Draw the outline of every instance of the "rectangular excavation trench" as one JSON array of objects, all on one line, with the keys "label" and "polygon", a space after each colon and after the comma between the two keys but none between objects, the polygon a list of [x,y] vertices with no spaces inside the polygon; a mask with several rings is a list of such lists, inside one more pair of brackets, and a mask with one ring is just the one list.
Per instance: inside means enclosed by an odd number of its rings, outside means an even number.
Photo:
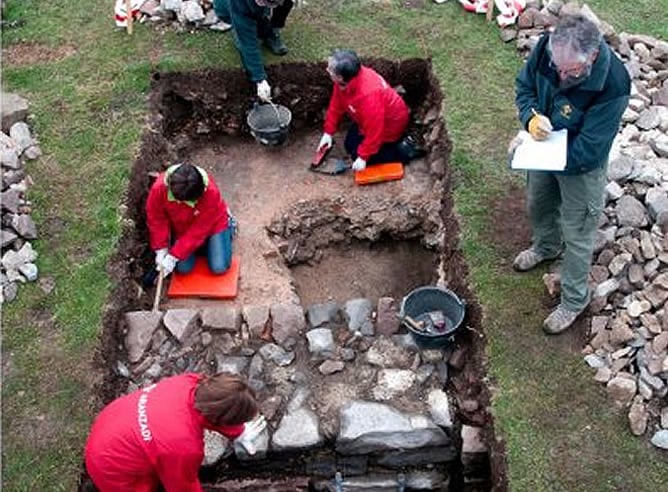
[{"label": "rectangular excavation trench", "polygon": [[[271,431],[265,448],[254,458],[233,454],[201,469],[206,490],[501,490],[505,489],[503,450],[493,436],[487,389],[482,382],[484,340],[480,334],[481,312],[466,282],[467,269],[457,245],[458,227],[452,210],[449,138],[440,114],[442,95],[428,60],[368,60],[394,87],[400,87],[413,115],[410,131],[428,147],[427,158],[412,162],[401,181],[365,187],[355,187],[350,174],[333,177],[311,173],[307,169],[319,135],[332,84],[322,65],[301,63],[270,66],[276,102],[289,107],[294,115],[287,143],[272,150],[255,143],[248,134],[244,113],[253,105],[253,91],[240,71],[153,74],[150,118],[132,174],[125,206],[124,232],[111,268],[115,286],[105,313],[99,360],[105,376],[99,390],[99,406],[122,394],[163,377],[187,371],[215,372],[222,369],[243,373],[257,389]],[[154,290],[142,291],[139,280],[154,259],[148,248],[144,206],[151,179],[168,164],[185,161],[199,165],[211,172],[240,225],[234,248],[242,263],[239,296],[233,302],[196,299],[162,300],[161,310],[168,313],[181,308],[194,315],[185,334],[176,337],[164,317],[143,346],[130,348],[133,312],[151,310]],[[467,301],[466,324],[446,351],[421,351],[413,346],[403,328],[381,332],[378,299],[393,298],[395,309],[403,296],[419,285],[445,285]],[[357,339],[350,330],[347,303],[362,298],[371,309],[367,314],[374,333]],[[425,399],[444,388],[450,403],[453,425],[436,425]],[[393,429],[355,429],[350,417],[365,418],[366,412],[395,416]],[[481,430],[485,449],[462,450],[462,425]],[[334,347],[324,352],[314,351],[305,332],[331,333]],[[413,383],[399,392],[383,385],[397,375],[408,376]],[[290,419],[315,428],[290,437]],[[333,154],[343,155],[340,143]]]}]

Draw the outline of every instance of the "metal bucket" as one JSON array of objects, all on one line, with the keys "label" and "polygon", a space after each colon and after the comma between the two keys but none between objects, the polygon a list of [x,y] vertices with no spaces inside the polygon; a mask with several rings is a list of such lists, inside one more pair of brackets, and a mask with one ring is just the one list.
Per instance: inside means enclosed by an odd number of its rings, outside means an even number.
[{"label": "metal bucket", "polygon": [[263,145],[272,146],[278,146],[286,141],[288,133],[288,129],[292,116],[291,111],[285,106],[270,103],[268,104],[256,104],[249,112],[247,116],[247,123],[254,138]]},{"label": "metal bucket", "polygon": [[437,333],[425,331],[419,331],[405,321],[403,323],[408,329],[418,346],[422,348],[438,348],[447,346],[452,340],[456,332],[460,328],[465,316],[465,303],[454,293],[448,289],[428,286],[418,288],[412,291],[403,299],[400,310],[400,315],[403,319],[407,316],[418,322],[431,312],[441,312],[445,319],[445,326],[443,330]]}]

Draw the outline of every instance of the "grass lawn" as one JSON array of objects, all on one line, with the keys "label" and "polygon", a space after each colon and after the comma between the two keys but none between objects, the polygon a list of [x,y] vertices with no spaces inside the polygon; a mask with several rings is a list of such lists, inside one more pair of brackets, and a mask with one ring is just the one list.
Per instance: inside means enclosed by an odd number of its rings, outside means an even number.
[{"label": "grass lawn", "polygon": [[[38,242],[40,276],[53,278],[57,288],[47,295],[36,285],[22,286],[18,300],[3,307],[2,340],[2,489],[8,491],[73,490],[81,462],[81,451],[92,416],[90,407],[97,376],[89,369],[110,284],[104,268],[120,237],[120,205],[143,126],[151,71],[184,70],[239,65],[229,34],[160,32],[140,24],[132,38],[113,28],[112,1],[7,0],[6,20],[24,19],[24,27],[2,29],[3,88],[29,98],[34,118],[31,122],[45,155],[27,167],[36,184],[30,191],[40,236]],[[506,143],[517,128],[513,99],[513,79],[521,63],[512,46],[500,43],[496,26],[485,23],[484,17],[465,13],[455,0],[439,5],[426,1],[423,8],[406,9],[401,2],[310,0],[305,8],[294,11],[284,35],[291,52],[287,60],[321,60],[335,47],[352,47],[362,54],[392,58],[431,57],[446,95],[444,112],[454,145],[453,164],[456,169],[456,206],[462,222],[462,243],[471,271],[471,282],[485,310],[497,432],[506,440],[511,489],[520,491],[563,490],[656,490],[666,471],[666,459],[627,430],[625,415],[612,409],[578,353],[557,339],[544,337],[539,328],[542,318],[540,273],[522,276],[510,273],[505,256],[489,237],[489,204],[521,177],[506,172],[504,161]],[[668,38],[668,0],[628,1],[589,1],[594,10],[618,29]]]}]

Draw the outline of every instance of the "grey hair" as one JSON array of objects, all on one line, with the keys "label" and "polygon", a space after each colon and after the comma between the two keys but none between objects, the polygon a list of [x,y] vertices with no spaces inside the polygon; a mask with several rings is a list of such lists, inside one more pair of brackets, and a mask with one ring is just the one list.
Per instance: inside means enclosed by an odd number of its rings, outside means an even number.
[{"label": "grey hair", "polygon": [[555,46],[568,48],[578,56],[583,61],[588,58],[598,49],[603,37],[596,24],[585,16],[580,14],[576,14],[562,17],[556,26],[549,39],[549,47],[551,52]]},{"label": "grey hair", "polygon": [[335,49],[329,59],[328,67],[334,72],[334,74],[342,78],[344,82],[348,82],[358,74],[361,68],[361,62],[356,52],[352,50],[342,49]]}]

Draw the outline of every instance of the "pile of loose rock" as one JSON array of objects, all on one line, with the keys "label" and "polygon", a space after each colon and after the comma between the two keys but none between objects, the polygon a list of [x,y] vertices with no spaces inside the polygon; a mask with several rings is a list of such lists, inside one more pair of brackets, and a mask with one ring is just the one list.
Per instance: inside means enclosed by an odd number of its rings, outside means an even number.
[{"label": "pile of loose rock", "polygon": [[148,21],[163,24],[172,24],[181,28],[185,27],[190,28],[204,28],[212,25],[219,21],[213,9],[213,0],[147,0],[140,6],[140,12]]},{"label": "pile of loose rock", "polygon": [[[347,471],[346,481],[360,481],[383,490],[382,484],[397,479],[398,471],[409,465],[414,471],[404,477],[407,486],[415,481],[422,483],[420,489],[433,490],[446,486],[448,478],[437,465],[461,458],[465,467],[485,459],[487,451],[481,427],[463,426],[457,439],[453,438],[454,426],[449,397],[443,390],[450,368],[461,369],[466,358],[463,349],[418,349],[410,335],[400,328],[396,315],[397,305],[392,298],[381,298],[376,307],[367,299],[352,299],[341,305],[333,301],[313,305],[305,310],[298,304],[286,303],[194,309],[171,309],[166,312],[146,311],[127,312],[125,316],[125,342],[128,358],[117,362],[117,373],[128,379],[129,391],[169,375],[191,370],[206,372],[226,371],[244,375],[257,392],[269,427],[258,443],[258,454],[252,457],[214,432],[207,435],[205,464],[213,464],[234,453],[242,460],[265,458],[269,453],[279,470],[287,472],[290,454],[305,452],[298,460],[305,460],[309,474],[332,478],[335,470],[334,463],[355,462]],[[454,443],[461,438],[465,446],[461,456]]]},{"label": "pile of loose rock", "polygon": [[[633,81],[631,99],[623,117],[622,128],[613,146],[608,171],[607,200],[598,231],[591,277],[593,293],[590,343],[585,348],[586,362],[597,371],[594,379],[604,384],[613,400],[622,407],[630,407],[628,417],[632,432],[637,435],[651,434],[651,443],[660,448],[668,449],[668,302],[668,158],[668,42],[643,35],[617,34],[611,26],[599,20],[587,5],[581,7],[575,2],[550,1],[530,3],[518,20],[517,28],[505,30],[501,37],[507,41],[517,38],[517,49],[526,56],[544,30],[555,24],[559,16],[581,12],[598,24],[608,42],[624,63]],[[549,292],[557,293],[558,275],[550,274],[544,278]]]},{"label": "pile of loose rock", "polygon": [[29,241],[37,238],[36,227],[30,215],[32,207],[26,196],[31,181],[25,170],[24,161],[37,159],[41,154],[41,150],[32,136],[29,128],[25,121],[28,115],[28,104],[26,100],[15,94],[2,93],[2,132],[0,132],[0,163],[2,170],[2,189],[0,201],[2,211],[0,237],[1,255],[0,290],[0,303],[14,300],[18,291],[18,283],[37,280],[38,271],[34,262],[38,256]]}]

